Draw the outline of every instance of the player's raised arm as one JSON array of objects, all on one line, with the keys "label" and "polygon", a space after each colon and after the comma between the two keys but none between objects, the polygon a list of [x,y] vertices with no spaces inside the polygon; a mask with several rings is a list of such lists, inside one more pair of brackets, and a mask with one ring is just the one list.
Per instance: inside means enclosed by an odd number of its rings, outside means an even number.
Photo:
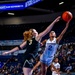
[{"label": "player's raised arm", "polygon": [[71,20],[69,20],[66,24],[66,26],[61,33],[57,38],[57,42],[58,44],[67,30],[69,26],[69,24]]},{"label": "player's raised arm", "polygon": [[48,33],[50,32],[54,25],[54,24],[60,20],[61,16],[58,16],[46,29],[38,35],[37,39],[39,40],[43,37]]}]

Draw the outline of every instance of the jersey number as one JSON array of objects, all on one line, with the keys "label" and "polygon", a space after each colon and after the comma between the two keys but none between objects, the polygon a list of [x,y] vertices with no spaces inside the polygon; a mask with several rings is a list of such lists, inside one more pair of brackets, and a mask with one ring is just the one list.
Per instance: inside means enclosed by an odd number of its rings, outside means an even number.
[{"label": "jersey number", "polygon": [[52,50],[52,46],[50,45],[49,44],[48,50],[52,51],[50,50]]}]

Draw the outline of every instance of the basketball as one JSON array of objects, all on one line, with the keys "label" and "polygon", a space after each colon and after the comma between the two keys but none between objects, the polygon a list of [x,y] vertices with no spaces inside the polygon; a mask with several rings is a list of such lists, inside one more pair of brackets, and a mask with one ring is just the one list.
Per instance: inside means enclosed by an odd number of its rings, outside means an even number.
[{"label": "basketball", "polygon": [[69,11],[65,11],[62,15],[62,19],[67,22],[68,21],[72,19],[73,17],[72,13]]}]

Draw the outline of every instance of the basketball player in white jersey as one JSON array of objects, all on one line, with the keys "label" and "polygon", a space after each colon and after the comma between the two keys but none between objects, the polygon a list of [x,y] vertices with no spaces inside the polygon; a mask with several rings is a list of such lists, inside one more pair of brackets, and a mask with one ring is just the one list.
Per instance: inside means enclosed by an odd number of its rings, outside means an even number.
[{"label": "basketball player in white jersey", "polygon": [[[51,67],[52,75],[60,75],[60,65],[58,61],[58,59],[59,58],[55,57],[53,63],[52,63],[56,69],[55,71],[53,67]],[[57,69],[58,72],[56,72]]]},{"label": "basketball player in white jersey", "polygon": [[66,26],[59,36],[56,38],[56,33],[53,31],[50,32],[49,37],[51,37],[47,40],[45,50],[43,54],[42,54],[40,58],[41,66],[41,75],[46,75],[47,69],[51,64],[52,66],[51,62],[52,63],[54,56],[58,47],[58,45],[64,34],[68,28],[69,24],[69,22],[72,20],[69,20],[66,24]]}]

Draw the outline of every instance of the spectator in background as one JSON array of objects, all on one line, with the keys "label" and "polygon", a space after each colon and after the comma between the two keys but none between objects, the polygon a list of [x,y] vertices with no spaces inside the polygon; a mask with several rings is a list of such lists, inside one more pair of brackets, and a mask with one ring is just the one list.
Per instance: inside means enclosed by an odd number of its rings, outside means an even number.
[{"label": "spectator in background", "polygon": [[61,50],[62,54],[62,56],[65,56],[67,51],[66,50],[65,45],[63,45]]},{"label": "spectator in background", "polygon": [[75,62],[72,63],[73,70],[75,73]]},{"label": "spectator in background", "polygon": [[68,54],[67,57],[67,59],[66,59],[68,63],[72,63],[72,58],[71,54]]},{"label": "spectator in background", "polygon": [[71,75],[72,67],[72,65],[70,64],[66,67],[65,71],[66,71],[68,75]]},{"label": "spectator in background", "polygon": [[67,60],[66,56],[64,56],[63,55],[62,60],[63,71],[65,71],[65,67],[66,68],[68,63]]},{"label": "spectator in background", "polygon": [[[55,68],[57,69],[57,71],[56,70],[55,71],[53,67],[51,67],[52,75],[60,75],[60,65],[58,61],[58,58],[56,57],[54,58],[54,60],[52,64],[54,65]],[[57,71],[59,71],[57,72]]]}]

